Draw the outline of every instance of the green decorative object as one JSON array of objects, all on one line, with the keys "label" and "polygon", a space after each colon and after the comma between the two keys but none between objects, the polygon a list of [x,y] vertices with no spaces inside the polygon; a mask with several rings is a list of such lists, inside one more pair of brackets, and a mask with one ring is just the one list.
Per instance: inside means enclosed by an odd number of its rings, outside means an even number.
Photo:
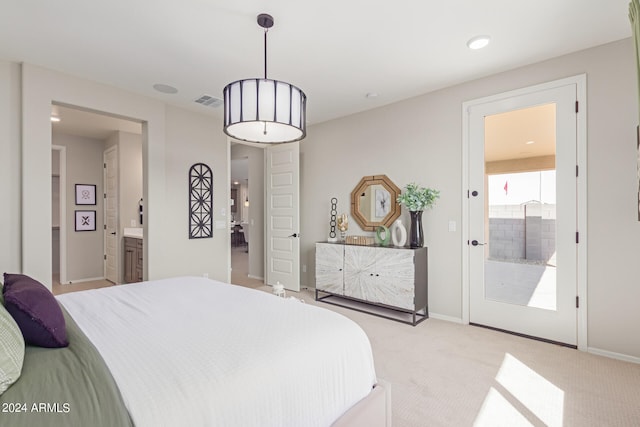
[{"label": "green decorative object", "polygon": [[440,195],[440,191],[430,188],[419,187],[416,183],[411,183],[406,185],[402,193],[397,197],[397,202],[405,206],[410,211],[422,211],[433,206]]},{"label": "green decorative object", "polygon": [[391,234],[387,226],[381,225],[376,228],[376,243],[382,246],[388,246],[390,241],[391,235]]}]

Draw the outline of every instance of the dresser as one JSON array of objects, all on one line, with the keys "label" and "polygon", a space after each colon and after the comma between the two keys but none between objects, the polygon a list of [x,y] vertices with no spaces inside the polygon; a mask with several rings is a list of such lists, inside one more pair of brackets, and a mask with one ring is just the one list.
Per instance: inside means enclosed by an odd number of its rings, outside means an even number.
[{"label": "dresser", "polygon": [[427,248],[407,248],[349,245],[338,243],[323,243],[316,243],[316,300],[352,308],[415,325],[428,317],[428,309]]}]

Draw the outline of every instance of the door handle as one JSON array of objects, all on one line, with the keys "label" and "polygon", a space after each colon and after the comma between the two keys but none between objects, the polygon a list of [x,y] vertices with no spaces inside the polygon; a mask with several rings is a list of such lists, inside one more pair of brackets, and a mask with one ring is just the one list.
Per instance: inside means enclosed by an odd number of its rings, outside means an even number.
[{"label": "door handle", "polygon": [[112,232],[109,234],[113,235],[116,235],[116,232]]},{"label": "door handle", "polygon": [[295,237],[300,237],[300,234],[296,233],[294,233],[291,235],[287,237],[292,237],[297,238]]},{"label": "door handle", "polygon": [[481,245],[485,245],[485,243],[480,243],[476,240],[472,240],[471,243],[471,245],[476,246]]}]

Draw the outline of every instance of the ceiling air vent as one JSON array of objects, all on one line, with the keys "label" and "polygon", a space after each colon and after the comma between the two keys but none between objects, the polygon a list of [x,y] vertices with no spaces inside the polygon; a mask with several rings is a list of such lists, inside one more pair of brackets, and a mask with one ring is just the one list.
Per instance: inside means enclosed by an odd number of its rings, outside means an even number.
[{"label": "ceiling air vent", "polygon": [[212,96],[207,95],[203,95],[197,99],[194,100],[194,102],[202,105],[206,107],[216,108],[222,105],[223,104],[223,100]]}]

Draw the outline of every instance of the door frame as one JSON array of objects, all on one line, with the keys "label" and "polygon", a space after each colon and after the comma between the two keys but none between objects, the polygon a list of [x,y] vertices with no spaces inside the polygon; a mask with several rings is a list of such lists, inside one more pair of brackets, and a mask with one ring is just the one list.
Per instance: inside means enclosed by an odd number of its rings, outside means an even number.
[{"label": "door frame", "polygon": [[59,280],[60,284],[67,284],[67,220],[67,191],[66,187],[67,177],[67,170],[66,166],[67,160],[66,146],[54,145],[52,144],[50,149],[59,152],[59,184],[60,188],[59,195],[59,268]]},{"label": "door frame", "polygon": [[124,282],[121,272],[121,266],[119,261],[121,256],[121,239],[120,232],[121,228],[120,219],[120,194],[119,179],[120,175],[119,170],[119,148],[117,144],[103,149],[103,163],[105,167],[103,169],[103,217],[104,221],[103,232],[103,250],[104,256],[103,271],[103,275],[106,281],[107,279],[107,231],[107,202],[106,198],[107,190],[107,176],[106,163],[107,153],[111,151],[115,151],[117,166],[116,186],[117,190],[116,199],[116,224],[115,229],[116,235],[115,254],[114,258],[116,277],[115,284],[119,284]]},{"label": "door frame", "polygon": [[468,242],[469,238],[469,161],[470,125],[469,114],[472,107],[491,102],[495,102],[568,85],[576,85],[576,94],[579,106],[576,116],[577,158],[577,168],[579,172],[577,178],[577,216],[576,221],[579,234],[579,242],[577,246],[577,294],[580,302],[577,311],[577,339],[578,349],[586,352],[588,348],[587,337],[587,248],[588,244],[587,235],[587,95],[587,81],[586,74],[578,75],[463,102],[462,109],[462,185],[461,197],[462,215],[461,245],[462,253],[462,324],[470,324],[470,300],[469,247]]}]

